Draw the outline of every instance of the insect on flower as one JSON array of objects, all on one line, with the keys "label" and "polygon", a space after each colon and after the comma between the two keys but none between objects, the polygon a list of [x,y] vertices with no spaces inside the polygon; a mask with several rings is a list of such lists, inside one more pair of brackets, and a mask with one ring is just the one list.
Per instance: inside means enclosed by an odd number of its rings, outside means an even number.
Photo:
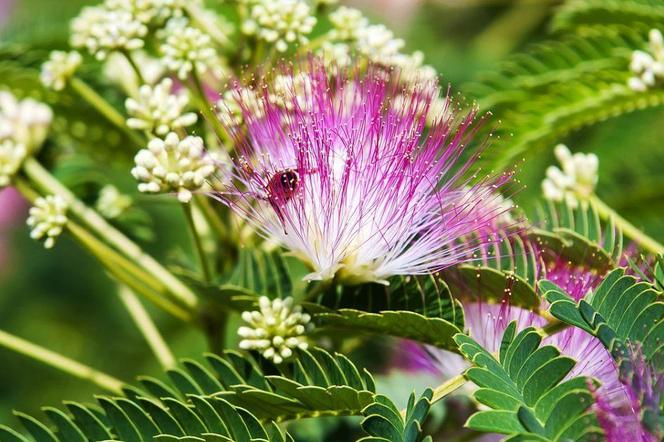
[{"label": "insect on flower", "polygon": [[[383,70],[373,67],[362,73],[334,69],[328,72],[320,60],[312,59],[302,71],[289,73],[299,81],[280,81],[280,88],[261,85],[262,95],[259,103],[243,101],[242,87],[238,86],[229,106],[238,104],[243,112],[244,127],[237,125],[238,118],[222,121],[235,136],[240,147],[232,182],[216,196],[251,222],[265,236],[276,241],[306,262],[313,269],[307,280],[319,280],[337,277],[348,283],[385,282],[393,275],[429,273],[468,260],[482,240],[469,240],[472,232],[489,229],[506,209],[495,202],[498,196],[496,189],[510,179],[510,175],[479,177],[474,163],[481,150],[465,155],[479,124],[476,108],[465,113],[454,109],[458,104],[448,97],[442,112],[434,114],[431,104],[438,99],[439,87],[434,81],[422,81],[407,89]],[[396,110],[392,102],[394,97],[405,95]],[[429,129],[426,121],[434,121]],[[261,112],[254,112],[258,103]]]}]

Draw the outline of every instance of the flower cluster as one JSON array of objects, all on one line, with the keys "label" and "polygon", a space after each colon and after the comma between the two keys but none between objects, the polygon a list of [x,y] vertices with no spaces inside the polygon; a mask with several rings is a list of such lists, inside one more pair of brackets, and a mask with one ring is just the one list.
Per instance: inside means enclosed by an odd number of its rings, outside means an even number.
[{"label": "flower cluster", "polygon": [[308,345],[304,334],[312,327],[310,315],[302,312],[301,306],[294,306],[292,297],[283,299],[279,298],[272,300],[262,295],[259,299],[259,311],[247,311],[242,313],[242,318],[248,326],[239,327],[238,334],[242,338],[239,344],[240,348],[247,350],[257,350],[266,358],[278,364],[292,357],[294,349],[307,349]]},{"label": "flower cluster", "polygon": [[169,17],[178,17],[182,16],[187,2],[194,3],[200,3],[200,0],[106,0],[105,5],[109,10],[120,10],[128,12],[138,21],[148,26],[161,26]]},{"label": "flower cluster", "polygon": [[38,148],[44,141],[48,132],[53,116],[51,109],[46,105],[30,98],[19,100],[10,92],[0,91],[0,140],[11,139],[17,144],[23,145],[30,153]]},{"label": "flower cluster", "polygon": [[118,188],[112,185],[106,185],[100,190],[98,198],[95,204],[95,208],[99,211],[100,214],[106,218],[111,219],[119,217],[123,213],[132,205],[132,199],[127,195],[121,193]]},{"label": "flower cluster", "polygon": [[217,104],[218,115],[220,120],[225,124],[230,125],[240,125],[244,121],[242,106],[247,106],[252,119],[259,119],[264,117],[263,110],[261,103],[261,99],[256,91],[249,87],[238,86],[225,92]]},{"label": "flower cluster", "polygon": [[278,51],[283,52],[287,50],[289,44],[307,42],[306,35],[312,31],[317,19],[311,15],[311,9],[307,2],[302,0],[259,0],[251,9],[251,18],[245,21],[242,28],[246,34],[254,35],[263,40],[274,45]]},{"label": "flower cluster", "polygon": [[[402,111],[391,110],[386,104],[401,87],[386,81],[381,72],[372,70],[360,79],[335,79],[335,94],[330,96],[329,76],[323,67],[318,64],[303,76],[308,84],[307,105],[286,109],[278,102],[297,103],[301,98],[293,86],[285,89],[285,97],[269,88],[262,106],[266,117],[248,124],[248,134],[237,140],[243,154],[238,160],[235,170],[237,184],[221,192],[218,197],[253,223],[257,228],[307,262],[313,271],[306,278],[312,280],[337,277],[347,282],[386,281],[391,275],[420,274],[438,270],[467,259],[479,245],[477,241],[464,239],[476,231],[491,229],[502,210],[494,207],[491,196],[510,176],[485,178],[472,185],[460,178],[473,167],[473,160],[461,161],[459,157],[470,141],[475,112],[462,116],[449,112],[427,134],[423,134],[426,119],[421,112],[422,102],[429,103],[440,93],[435,83],[422,83],[421,89]],[[247,105],[242,107],[245,116],[250,117]]]},{"label": "flower cluster", "polygon": [[655,85],[656,81],[664,79],[664,38],[658,29],[652,29],[649,34],[649,52],[639,50],[633,51],[630,65],[630,69],[634,75],[628,81],[628,86],[635,91],[642,92]]},{"label": "flower cluster", "polygon": [[[420,51],[409,55],[401,52],[405,45],[403,40],[395,37],[394,33],[383,24],[371,25],[359,10],[343,6],[330,13],[329,18],[333,28],[328,34],[328,40],[321,48],[318,54],[329,60],[333,60],[339,65],[343,66],[351,47],[374,63],[388,67],[399,68],[402,82],[413,85],[420,81],[437,79],[437,73],[432,67],[423,64],[424,58]],[[341,64],[335,57],[340,55]]]},{"label": "flower cluster", "polygon": [[330,33],[330,37],[336,40],[353,42],[358,39],[358,34],[369,25],[368,19],[363,16],[362,12],[356,9],[342,6],[329,14],[329,19],[333,27],[332,31]]},{"label": "flower cluster", "polygon": [[81,55],[75,51],[68,52],[62,51],[52,51],[48,61],[43,64],[40,76],[41,82],[48,88],[58,91],[62,90],[73,76],[79,67],[82,61]]},{"label": "flower cluster", "polygon": [[193,125],[197,120],[197,115],[192,112],[185,113],[184,108],[190,103],[186,91],[176,94],[172,93],[173,82],[170,78],[166,78],[154,86],[144,85],[140,87],[136,98],[130,98],[126,100],[125,105],[130,118],[126,121],[129,127],[153,133],[159,136],[164,136],[171,131]]},{"label": "flower cluster", "polygon": [[70,42],[73,47],[86,49],[99,60],[105,59],[111,51],[130,51],[144,47],[144,38],[147,34],[149,28],[133,16],[131,12],[121,9],[110,9],[104,6],[85,7],[79,16],[72,21]]},{"label": "flower cluster", "polygon": [[6,139],[0,142],[0,189],[10,184],[12,178],[18,171],[23,161],[27,155],[27,150],[23,144],[17,144],[13,139]]},{"label": "flower cluster", "polygon": [[188,19],[183,17],[170,19],[162,33],[161,51],[163,55],[163,63],[170,71],[175,72],[180,79],[185,80],[192,71],[199,74],[204,73],[218,64],[218,57],[216,51],[212,45],[211,37],[197,28],[190,26]]},{"label": "flower cluster", "polygon": [[[620,365],[620,380],[627,398],[626,403],[614,403],[595,392],[595,401],[594,410],[603,429],[608,441],[617,441],[632,440],[640,442],[652,442],[661,441],[664,434],[661,421],[660,400],[664,383],[664,372],[655,368],[645,360],[641,348],[635,345],[627,345],[625,357]],[[632,412],[625,413],[625,407]]]},{"label": "flower cluster", "polygon": [[546,177],[542,183],[543,194],[546,199],[554,201],[564,201],[572,207],[577,207],[580,201],[587,200],[593,193],[598,180],[598,157],[594,154],[590,154],[576,153],[572,155],[568,148],[561,144],[556,146],[554,152],[556,157],[561,164],[562,170],[555,166],[550,166],[546,172]]},{"label": "flower cluster", "polygon": [[140,150],[135,157],[135,166],[131,171],[132,175],[139,181],[138,188],[140,192],[152,193],[177,192],[178,199],[184,203],[189,202],[192,197],[192,191],[198,190],[205,184],[205,180],[215,171],[215,164],[211,156],[205,152],[203,141],[200,137],[188,136],[181,140],[176,133],[171,132],[163,139],[154,139],[150,141],[146,149]]},{"label": "flower cluster", "polygon": [[49,249],[53,247],[57,238],[62,232],[64,227],[68,221],[66,214],[68,205],[64,199],[58,195],[50,195],[46,197],[40,197],[34,202],[34,206],[30,209],[27,224],[31,229],[31,238],[38,240],[43,241],[45,248]]}]

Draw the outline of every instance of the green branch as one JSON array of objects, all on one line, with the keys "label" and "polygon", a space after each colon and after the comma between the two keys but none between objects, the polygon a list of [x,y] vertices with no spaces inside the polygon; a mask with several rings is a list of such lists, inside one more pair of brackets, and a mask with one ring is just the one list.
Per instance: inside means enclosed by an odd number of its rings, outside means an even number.
[{"label": "green branch", "polygon": [[142,147],[146,144],[146,140],[140,135],[127,126],[125,117],[120,113],[100,95],[85,82],[78,78],[74,77],[70,82],[72,89],[83,99],[93,107],[111,123],[123,132],[138,146]]},{"label": "green branch", "polygon": [[187,221],[194,246],[199,262],[200,267],[203,274],[204,280],[209,284],[212,280],[212,274],[205,250],[204,249],[200,235],[196,226],[192,211],[191,203],[181,203]]},{"label": "green branch", "polygon": [[169,293],[177,300],[192,310],[198,305],[198,300],[195,294],[184,284],[152,257],[146,253],[136,244],[108,223],[104,218],[77,199],[73,193],[63,185],[45,169],[33,158],[28,158],[23,165],[23,171],[36,188],[44,193],[61,195],[69,205],[69,211],[94,233],[111,246],[140,266],[155,279],[162,282],[168,289]]},{"label": "green branch", "polygon": [[0,345],[4,347],[34,359],[78,378],[86,380],[106,390],[115,394],[122,394],[123,382],[109,375],[42,347],[8,333],[4,331],[0,330]]},{"label": "green branch", "polygon": [[660,254],[664,253],[664,245],[658,242],[636,227],[631,223],[620,215],[597,196],[593,195],[590,200],[591,204],[595,207],[599,215],[605,220],[609,220],[613,219],[617,228],[622,231],[624,235],[630,238],[645,249],[654,254]]},{"label": "green branch", "polygon": [[158,360],[164,369],[169,369],[175,367],[176,361],[168,346],[148,313],[132,290],[128,286],[120,285],[118,291],[118,295]]}]

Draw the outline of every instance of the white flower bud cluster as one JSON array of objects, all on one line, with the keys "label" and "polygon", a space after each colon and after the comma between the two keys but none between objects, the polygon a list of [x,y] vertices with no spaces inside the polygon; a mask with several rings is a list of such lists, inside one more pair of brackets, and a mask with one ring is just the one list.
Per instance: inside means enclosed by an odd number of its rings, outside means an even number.
[{"label": "white flower bud cluster", "polygon": [[542,188],[545,199],[556,201],[564,201],[572,207],[577,207],[580,200],[587,200],[593,193],[598,180],[598,157],[594,154],[590,154],[576,153],[572,155],[570,151],[565,145],[559,144],[554,151],[556,157],[561,164],[562,170],[555,166],[550,166],[546,172],[546,177],[542,183]]},{"label": "white flower bud cluster", "polygon": [[215,170],[215,164],[213,158],[205,150],[203,140],[199,137],[188,136],[181,141],[176,133],[171,132],[163,139],[154,139],[149,142],[147,148],[139,151],[135,157],[135,166],[131,171],[132,175],[139,181],[138,188],[139,192],[151,193],[177,192],[177,197],[181,202],[186,203],[192,199],[192,191],[202,188],[206,180]]},{"label": "white flower bud cluster", "polygon": [[10,184],[12,178],[18,171],[27,155],[27,150],[23,144],[17,144],[13,139],[5,139],[4,141],[0,141],[0,189]]},{"label": "white flower bud cluster", "polygon": [[74,19],[71,24],[71,33],[70,44],[76,48],[86,48],[90,54],[94,55],[97,59],[102,60],[106,58],[110,51],[123,50],[130,51],[144,47],[144,38],[147,34],[149,28],[128,11],[121,9],[111,9],[104,6],[84,7],[81,14]]},{"label": "white flower bud cluster", "polygon": [[223,97],[217,103],[217,113],[220,119],[224,124],[239,125],[243,123],[244,118],[242,106],[246,107],[253,119],[261,119],[265,114],[265,112],[261,97],[255,90],[248,87],[240,87],[235,89],[224,92]]},{"label": "white flower bud cluster", "polygon": [[161,34],[162,39],[161,50],[163,54],[163,63],[170,71],[175,72],[180,80],[185,80],[192,71],[202,74],[213,67],[218,61],[217,53],[212,45],[211,37],[199,29],[190,26],[187,19],[183,17],[170,19]]},{"label": "white flower bud cluster", "polygon": [[243,32],[249,35],[255,35],[259,38],[269,43],[273,43],[278,51],[283,52],[287,50],[290,43],[307,43],[306,35],[312,31],[317,19],[311,15],[311,8],[305,0],[260,0],[251,9],[251,18],[244,22],[242,28]]},{"label": "white flower bud cluster", "polygon": [[270,99],[272,103],[289,110],[293,110],[295,106],[294,98],[298,106],[302,109],[307,108],[308,103],[312,100],[313,90],[313,86],[311,77],[305,73],[298,73],[294,75],[277,75],[273,81],[273,90]]},{"label": "white flower bud cluster", "polygon": [[259,298],[259,305],[260,311],[246,311],[242,313],[242,319],[249,325],[238,328],[238,334],[242,339],[239,344],[241,349],[259,351],[265,358],[278,364],[290,358],[296,348],[305,349],[309,348],[304,334],[312,328],[310,315],[302,312],[301,306],[293,306],[293,298],[277,299],[271,300],[264,296]]},{"label": "white flower bud cluster", "polygon": [[322,42],[321,48],[317,51],[317,55],[321,57],[327,68],[341,68],[349,66],[352,60],[350,55],[351,49],[349,45],[345,43],[333,43],[328,41]]},{"label": "white flower bud cluster", "polygon": [[[402,83],[415,83],[419,81],[437,79],[437,72],[432,67],[423,64],[423,55],[420,51],[409,55],[401,52],[405,44],[404,40],[395,37],[394,33],[383,24],[371,25],[359,10],[342,6],[329,14],[329,18],[333,28],[328,34],[327,47],[327,55],[324,47],[318,52],[324,56],[334,57],[335,54],[344,62],[351,48],[336,45],[330,46],[334,41],[353,45],[354,49],[374,63],[389,67],[399,68]],[[329,51],[336,50],[336,54]]]},{"label": "white flower bud cluster", "polygon": [[52,51],[49,56],[49,60],[43,63],[40,75],[40,80],[44,86],[53,90],[58,91],[63,90],[68,82],[73,76],[82,62],[82,57],[78,52],[74,51],[69,52],[61,51]]},{"label": "white flower bud cluster", "polygon": [[148,26],[162,26],[170,17],[182,17],[187,2],[192,3],[200,3],[200,1],[192,0],[106,0],[105,5],[108,9],[114,9],[126,11],[130,13],[140,22]]},{"label": "white flower bud cluster", "polygon": [[653,87],[658,79],[664,79],[664,39],[661,32],[656,29],[652,29],[649,34],[649,52],[639,50],[633,51],[630,65],[630,69],[635,75],[628,80],[628,86],[633,90],[639,92],[646,91],[649,87]]},{"label": "white flower bud cluster", "polygon": [[400,55],[400,50],[404,47],[405,43],[403,39],[395,38],[394,33],[384,25],[378,24],[364,27],[358,30],[356,46],[357,50],[373,62],[388,66],[392,65],[395,58]]},{"label": "white flower bud cluster", "polygon": [[329,19],[333,27],[333,28],[330,32],[330,37],[335,40],[348,41],[355,41],[358,37],[358,33],[369,25],[369,23],[360,10],[353,8],[342,6],[329,14]]},{"label": "white flower bud cluster", "polygon": [[129,208],[132,204],[132,199],[128,195],[122,194],[114,185],[106,185],[100,190],[98,198],[95,204],[95,207],[100,214],[106,218],[111,219],[117,218]]},{"label": "white flower bud cluster", "polygon": [[44,247],[48,249],[53,247],[57,238],[62,232],[64,227],[68,221],[66,214],[68,206],[65,200],[58,195],[51,195],[44,198],[41,197],[36,200],[33,207],[29,211],[29,216],[27,220],[27,224],[31,229],[31,238],[44,242]]},{"label": "white flower bud cluster", "polygon": [[46,105],[29,98],[22,100],[17,100],[15,96],[9,92],[5,91],[0,91],[0,140],[12,139],[16,145],[22,145],[30,153],[40,146],[46,138],[53,116],[51,109]]},{"label": "white flower bud cluster", "polygon": [[172,94],[173,81],[169,78],[165,78],[155,86],[144,85],[140,87],[136,98],[128,98],[125,102],[125,106],[130,117],[127,121],[127,125],[132,128],[153,133],[159,136],[164,136],[174,130],[186,127],[195,124],[198,116],[192,112],[185,113],[184,109],[189,103],[189,98],[186,92]]}]

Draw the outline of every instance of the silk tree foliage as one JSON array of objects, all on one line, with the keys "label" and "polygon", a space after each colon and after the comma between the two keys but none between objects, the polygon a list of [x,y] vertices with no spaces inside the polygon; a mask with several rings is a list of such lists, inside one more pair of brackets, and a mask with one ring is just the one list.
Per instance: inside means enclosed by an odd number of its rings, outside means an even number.
[{"label": "silk tree foliage", "polygon": [[[547,191],[524,212],[512,202],[516,162],[552,149],[567,134],[611,118],[664,103],[663,5],[649,0],[606,1],[569,0],[556,10],[547,39],[511,56],[462,89],[477,102],[473,107],[437,86],[439,74],[389,29],[334,1],[294,0],[238,2],[221,6],[200,1],[160,0],[107,0],[80,12],[54,53],[31,41],[1,45],[0,186],[17,188],[31,204],[33,236],[58,253],[62,235],[72,238],[100,264],[163,371],[121,380],[0,330],[0,344],[105,389],[90,402],[65,401],[61,407],[1,418],[0,439],[11,441],[294,441],[308,425],[330,426],[342,440],[407,442],[501,437],[509,441],[661,440],[664,375],[664,246],[604,203],[599,155],[563,152],[561,164],[546,171]],[[145,307],[147,303],[207,340],[210,351],[197,358],[177,358]],[[402,384],[421,378],[427,385],[401,396],[385,382],[388,371],[397,370]],[[57,217],[43,218],[44,201],[58,201]],[[159,202],[170,209],[156,218],[147,202]],[[152,219],[177,223],[170,231],[153,228]],[[459,369],[452,377],[430,369],[436,364]],[[481,142],[488,127],[494,130],[490,147]],[[558,197],[553,188],[574,193],[574,198]]]}]

